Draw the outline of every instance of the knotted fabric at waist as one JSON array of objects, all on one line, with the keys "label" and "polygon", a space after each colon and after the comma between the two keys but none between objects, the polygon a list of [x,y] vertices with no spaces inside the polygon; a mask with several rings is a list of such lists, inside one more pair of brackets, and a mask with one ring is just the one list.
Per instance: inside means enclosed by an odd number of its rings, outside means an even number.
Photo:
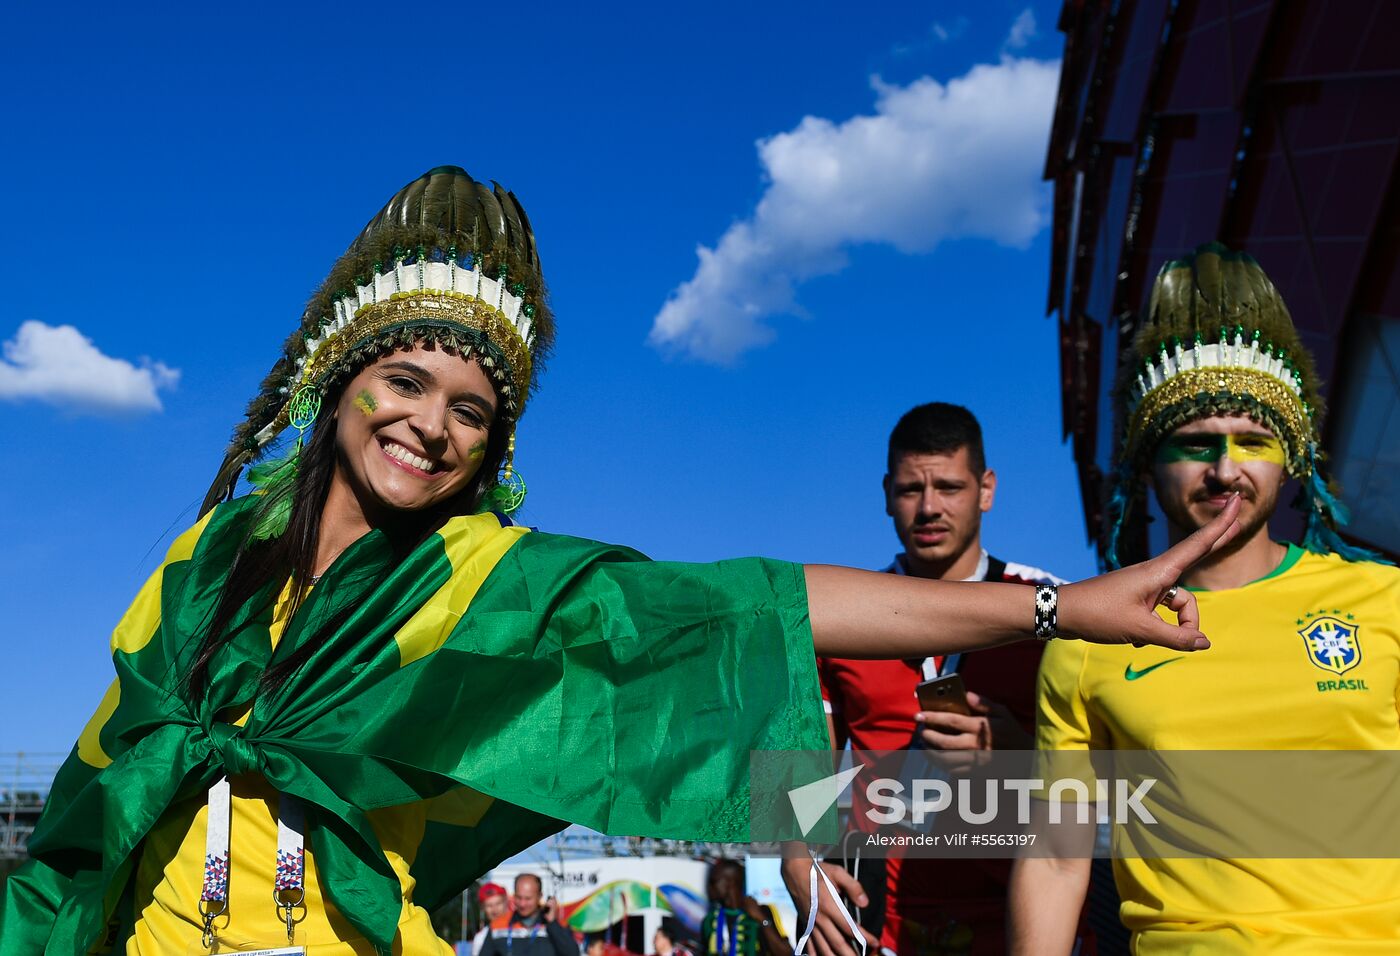
[{"label": "knotted fabric at waist", "polygon": [[254,743],[244,736],[244,727],[217,721],[208,729],[208,736],[212,746],[220,756],[226,771],[230,775],[237,775],[262,771],[261,757]]}]

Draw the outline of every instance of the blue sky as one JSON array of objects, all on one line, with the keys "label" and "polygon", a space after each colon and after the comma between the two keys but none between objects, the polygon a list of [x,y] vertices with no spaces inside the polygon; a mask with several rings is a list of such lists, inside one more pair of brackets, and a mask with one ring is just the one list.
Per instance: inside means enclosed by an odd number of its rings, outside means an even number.
[{"label": "blue sky", "polygon": [[692,10],[597,4],[432,8],[421,18],[370,5],[141,9],[26,5],[9,16],[10,51],[0,67],[9,147],[0,156],[8,228],[0,241],[11,279],[0,312],[0,407],[15,428],[0,457],[4,636],[10,663],[0,705],[0,751],[66,751],[111,677],[106,644],[113,625],[176,531],[190,524],[234,424],[329,265],[392,192],[431,166],[450,162],[515,190],[533,219],[559,322],[558,348],[520,429],[517,460],[532,489],[522,517],[543,528],[631,544],[660,558],[698,560],[759,553],[791,560],[882,566],[897,548],[879,497],[885,438],[901,411],[924,400],[961,401],[980,415],[1001,485],[985,538],[996,553],[1075,577],[1091,573],[1071,459],[1061,443],[1055,323],[1046,317],[1048,187],[1039,180],[1061,45],[1055,3],[986,1],[936,4],[711,3]]}]

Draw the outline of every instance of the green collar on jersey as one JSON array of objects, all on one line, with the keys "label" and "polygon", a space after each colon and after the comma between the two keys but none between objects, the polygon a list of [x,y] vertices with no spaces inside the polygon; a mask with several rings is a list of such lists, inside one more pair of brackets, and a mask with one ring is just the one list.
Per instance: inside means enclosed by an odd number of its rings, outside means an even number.
[{"label": "green collar on jersey", "polygon": [[[1286,555],[1277,567],[1267,574],[1242,586],[1246,587],[1280,576],[1290,570],[1306,552],[1303,548],[1292,542],[1286,542]],[[1186,590],[1196,593],[1209,593],[1211,589],[1187,586]]]}]

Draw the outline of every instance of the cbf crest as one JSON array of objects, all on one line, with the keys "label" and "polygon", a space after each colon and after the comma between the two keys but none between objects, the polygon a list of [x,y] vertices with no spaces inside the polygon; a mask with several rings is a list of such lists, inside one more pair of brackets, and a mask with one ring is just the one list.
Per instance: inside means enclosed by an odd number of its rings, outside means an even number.
[{"label": "cbf crest", "polygon": [[1330,614],[1316,612],[1323,615],[1309,620],[1296,632],[1303,638],[1309,659],[1320,668],[1334,674],[1341,674],[1357,666],[1361,660],[1362,652],[1359,640],[1359,626],[1354,622],[1353,615],[1334,611]]}]

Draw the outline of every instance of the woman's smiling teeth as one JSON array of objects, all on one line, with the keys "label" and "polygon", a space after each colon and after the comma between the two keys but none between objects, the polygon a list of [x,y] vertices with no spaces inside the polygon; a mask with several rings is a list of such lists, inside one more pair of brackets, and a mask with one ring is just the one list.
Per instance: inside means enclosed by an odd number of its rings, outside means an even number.
[{"label": "woman's smiling teeth", "polygon": [[402,446],[389,440],[381,443],[382,449],[387,455],[416,469],[428,473],[435,473],[439,467],[437,463],[425,458],[419,457]]}]

